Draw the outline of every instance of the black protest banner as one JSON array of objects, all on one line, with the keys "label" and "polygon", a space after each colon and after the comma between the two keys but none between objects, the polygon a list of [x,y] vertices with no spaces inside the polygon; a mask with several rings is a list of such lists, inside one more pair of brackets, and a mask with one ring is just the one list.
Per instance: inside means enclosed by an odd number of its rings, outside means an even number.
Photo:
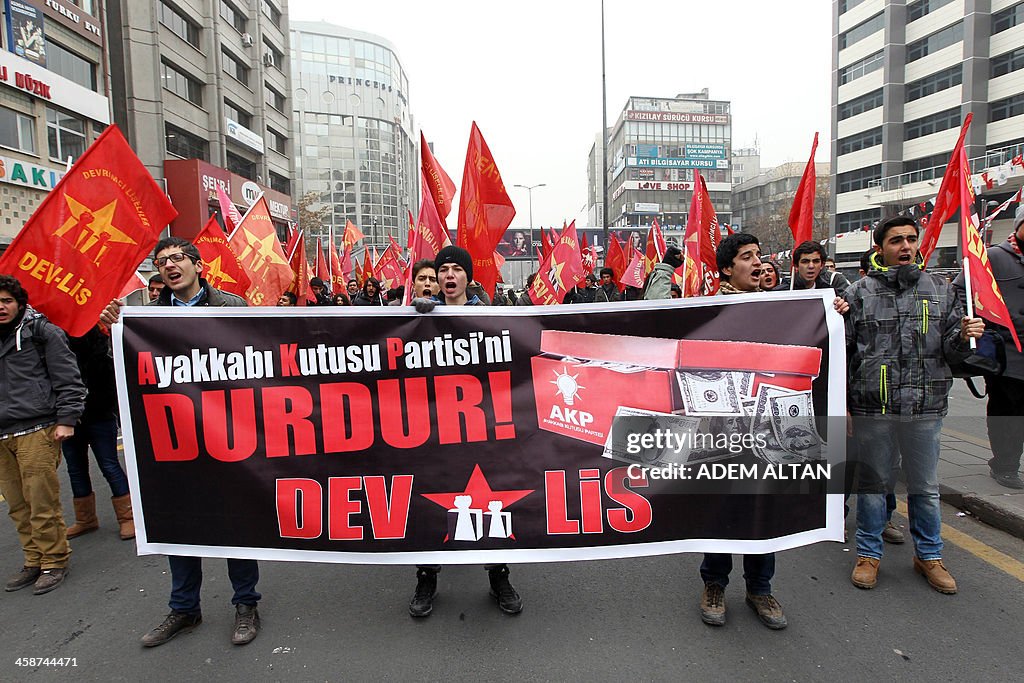
[{"label": "black protest banner", "polygon": [[426,316],[395,308],[240,309],[126,308],[114,334],[122,425],[141,553],[362,563],[515,562],[621,557],[692,551],[761,553],[841,537],[842,499],[826,488],[841,454],[830,448],[825,415],[845,415],[842,322],[827,296],[813,291],[647,303],[536,308],[440,307]]}]

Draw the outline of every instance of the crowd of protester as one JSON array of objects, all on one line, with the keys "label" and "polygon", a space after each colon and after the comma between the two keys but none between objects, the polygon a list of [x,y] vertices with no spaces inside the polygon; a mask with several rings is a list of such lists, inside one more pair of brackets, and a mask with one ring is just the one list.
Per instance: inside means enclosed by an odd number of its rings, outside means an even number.
[{"label": "crowd of protester", "polygon": [[[919,226],[908,217],[884,220],[873,232],[875,246],[863,255],[860,278],[850,284],[818,242],[805,242],[794,249],[792,275],[761,255],[758,237],[747,233],[730,234],[718,245],[719,294],[740,296],[787,290],[832,289],[835,310],[845,318],[849,456],[856,464],[856,558],[850,581],[863,590],[877,586],[885,543],[906,540],[891,522],[895,476],[901,469],[906,481],[914,568],[939,593],[954,594],[958,586],[943,561],[937,470],[940,431],[955,368],[971,351],[970,342],[986,333],[983,321],[965,315],[962,287],[922,269],[918,250]],[[57,589],[68,577],[71,549],[68,539],[99,530],[95,491],[89,475],[89,451],[94,457],[108,488],[122,540],[135,534],[127,477],[117,458],[117,411],[110,340],[99,325],[83,337],[70,339],[32,307],[18,279],[0,274],[0,391],[6,398],[0,410],[0,487],[23,551],[23,567],[4,584],[8,592],[30,587],[37,596]],[[246,306],[245,300],[212,287],[202,276],[204,265],[194,244],[174,236],[160,241],[153,254],[157,272],[133,300],[110,302],[99,324],[114,325],[123,305],[196,306]],[[1024,359],[1010,341],[1008,329],[993,329],[1006,344],[1005,372],[987,379],[992,477],[1007,488],[1024,489],[1018,472],[1024,438]],[[422,315],[437,306],[532,305],[528,290],[537,274],[530,275],[522,293],[499,287],[492,299],[473,279],[473,259],[459,247],[445,247],[434,260],[413,263],[410,300]],[[564,304],[593,304],[678,298],[683,294],[672,277],[683,261],[679,248],[671,245],[642,288],[618,286],[611,268],[601,268],[565,295]],[[141,638],[144,646],[157,646],[200,624],[201,558],[169,556],[171,586],[168,617]],[[1008,240],[989,248],[989,258],[1019,335],[1024,337],[1024,212],[1019,212]],[[252,641],[259,632],[259,566],[255,560],[228,559],[236,615],[230,640],[239,646]],[[774,554],[743,556],[746,602],[768,628],[781,629],[788,624],[781,605],[773,594]],[[308,306],[400,306],[405,299],[404,287],[386,289],[372,276],[362,283],[348,280],[344,291],[332,293],[324,281],[312,278]],[[725,591],[734,560],[730,554],[708,553],[699,567],[704,586],[699,605],[702,621],[715,627],[726,623]],[[409,613],[422,619],[432,612],[440,565],[420,565]],[[508,565],[487,565],[490,590],[501,610],[512,615],[522,610],[522,600],[509,581]],[[62,457],[73,495],[74,523],[66,527],[60,499]],[[278,306],[296,306],[299,298],[291,292],[281,295]]]}]

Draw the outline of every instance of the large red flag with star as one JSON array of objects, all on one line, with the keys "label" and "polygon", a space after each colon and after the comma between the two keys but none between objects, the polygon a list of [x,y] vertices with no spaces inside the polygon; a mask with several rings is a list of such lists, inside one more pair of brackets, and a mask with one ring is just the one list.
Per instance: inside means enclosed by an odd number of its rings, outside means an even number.
[{"label": "large red flag with star", "polygon": [[238,255],[243,268],[250,279],[251,285],[245,296],[250,305],[274,306],[283,292],[287,290],[295,277],[278,239],[270,214],[266,198],[262,196],[253,205],[243,218],[241,223],[229,239],[232,248]]},{"label": "large red flag with star", "polygon": [[969,282],[969,290],[974,314],[998,325],[1008,328],[1019,353],[1021,345],[1005,301],[993,274],[986,249],[979,230],[979,220],[976,210],[976,201],[967,154],[961,145],[959,152],[959,166],[961,242],[964,252],[965,277]]},{"label": "large red flag with star", "polygon": [[95,325],[102,310],[119,292],[145,257],[150,254],[164,228],[178,213],[135,154],[117,127],[111,124],[96,140],[45,198],[0,258],[0,272],[16,276],[28,293],[30,303],[71,336],[82,336]]},{"label": "large red flag with star", "polygon": [[203,276],[212,287],[240,296],[244,298],[251,285],[250,280],[237,256],[230,246],[226,236],[214,216],[211,216],[204,227],[197,235],[193,242],[199,251],[204,267]]},{"label": "large red flag with star", "polygon": [[563,230],[558,240],[554,245],[547,259],[543,262],[529,291],[529,296],[535,305],[561,304],[566,294],[584,275],[581,250],[574,221],[569,227]]},{"label": "large red flag with star", "polygon": [[684,297],[714,295],[719,289],[719,280],[716,253],[720,238],[720,230],[716,213],[711,203],[705,182],[701,174],[697,173],[684,239],[684,265],[680,274],[685,273],[682,284],[682,293]]},{"label": "large red flag with star", "polygon": [[500,275],[494,259],[495,250],[515,215],[515,209],[505,190],[499,170],[477,124],[473,122],[465,163],[460,200],[457,243],[472,255],[474,278],[492,298]]},{"label": "large red flag with star", "polygon": [[456,188],[455,184],[434,157],[421,130],[421,182],[423,199],[432,203],[433,210],[446,233],[447,229],[446,219],[452,209],[452,203]]}]

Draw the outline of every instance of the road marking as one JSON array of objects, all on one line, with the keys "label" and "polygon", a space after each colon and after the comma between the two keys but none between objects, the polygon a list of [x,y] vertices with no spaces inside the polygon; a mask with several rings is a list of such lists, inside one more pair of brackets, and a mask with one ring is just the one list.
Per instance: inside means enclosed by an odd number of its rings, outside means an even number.
[{"label": "road marking", "polygon": [[990,448],[990,444],[988,440],[977,437],[949,428],[943,427],[942,433],[949,436],[983,448]]},{"label": "road marking", "polygon": [[[951,527],[944,523],[941,526],[941,536],[955,545],[1024,583],[1024,564],[965,533]],[[908,517],[908,511],[907,504],[901,500],[897,500],[897,510],[903,517]]]}]

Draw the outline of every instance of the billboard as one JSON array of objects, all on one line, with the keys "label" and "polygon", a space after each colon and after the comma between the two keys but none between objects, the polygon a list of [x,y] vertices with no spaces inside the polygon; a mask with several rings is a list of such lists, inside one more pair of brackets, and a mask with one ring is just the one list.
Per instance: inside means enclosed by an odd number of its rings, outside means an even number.
[{"label": "billboard", "polygon": [[44,18],[41,10],[21,0],[5,0],[7,19],[8,45],[11,51],[23,58],[41,66],[46,67],[46,44],[43,27]]}]

